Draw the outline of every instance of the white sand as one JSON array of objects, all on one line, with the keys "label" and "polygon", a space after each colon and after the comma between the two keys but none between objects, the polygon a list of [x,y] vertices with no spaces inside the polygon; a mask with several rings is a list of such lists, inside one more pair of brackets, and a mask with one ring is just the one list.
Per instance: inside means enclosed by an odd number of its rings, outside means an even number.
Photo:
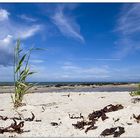
[{"label": "white sand", "polygon": [[[120,136],[123,137],[140,137],[140,123],[137,123],[134,118],[130,119],[134,114],[139,115],[140,113],[140,102],[135,104],[131,102],[132,97],[130,96],[128,92],[92,92],[88,93],[71,93],[70,92],[70,97],[63,95],[68,95],[69,93],[39,93],[29,94],[25,96],[24,101],[27,105],[18,108],[18,112],[22,114],[24,118],[31,117],[31,110],[35,115],[35,119],[40,119],[42,122],[34,122],[36,121],[28,122],[26,121],[23,128],[25,131],[30,130],[30,132],[26,132],[21,134],[12,133],[8,133],[0,134],[0,137],[7,137],[11,136],[18,137],[100,137],[101,132],[107,128],[118,126],[121,126],[125,128],[125,133]],[[86,135],[85,130],[76,129],[71,125],[82,119],[70,119],[68,114],[73,114],[78,117],[80,113],[87,119],[88,114],[93,112],[93,110],[101,109],[105,107],[105,106],[110,104],[114,105],[118,104],[122,104],[125,108],[118,111],[112,112],[106,114],[109,118],[104,121],[100,120],[96,123],[97,129],[88,131]],[[0,94],[0,110],[4,108],[4,111],[0,111],[0,115],[11,117],[18,116],[17,112],[13,109],[11,99],[9,94]],[[10,120],[4,121],[0,119],[0,127],[5,127],[10,125],[14,121]],[[49,123],[54,122],[61,123],[57,126],[53,126]],[[115,120],[119,118],[120,121],[114,122],[113,117]],[[132,125],[128,125],[127,123],[132,123]],[[111,137],[113,136],[108,136]]]}]

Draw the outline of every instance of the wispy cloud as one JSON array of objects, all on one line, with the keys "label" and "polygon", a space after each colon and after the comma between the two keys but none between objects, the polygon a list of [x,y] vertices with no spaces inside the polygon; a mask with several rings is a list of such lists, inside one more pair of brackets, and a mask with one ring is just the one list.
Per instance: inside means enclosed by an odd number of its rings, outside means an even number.
[{"label": "wispy cloud", "polygon": [[122,59],[116,58],[77,58],[75,59],[73,58],[68,59],[71,61],[120,61]]},{"label": "wispy cloud", "polygon": [[139,38],[140,34],[140,4],[138,3],[134,4],[124,4],[124,5],[121,10],[119,18],[117,22],[117,26],[115,30],[116,33],[117,31],[120,37],[120,38],[115,44],[119,49],[116,55],[120,57],[124,57],[128,55],[137,51],[138,50],[140,50],[140,42],[138,38]]},{"label": "wispy cloud", "polygon": [[113,58],[99,58],[94,60],[101,61],[120,61],[122,59],[119,59],[115,58],[117,59]]},{"label": "wispy cloud", "polygon": [[30,17],[24,14],[21,15],[17,17],[19,17],[24,20],[30,22],[36,22],[37,20],[37,19]]},{"label": "wispy cloud", "polygon": [[75,19],[65,14],[64,13],[65,10],[70,10],[68,9],[67,8],[67,7],[63,5],[61,6],[59,5],[56,10],[54,15],[52,16],[52,20],[55,25],[57,26],[61,33],[65,36],[70,37],[76,40],[78,40],[82,42],[85,42],[84,38],[80,32],[80,27],[76,21],[74,20]]},{"label": "wispy cloud", "polygon": [[33,25],[30,27],[24,27],[24,30],[21,30],[17,31],[17,35],[16,33],[15,36],[16,38],[20,37],[21,39],[25,39],[30,37],[34,35],[39,31],[41,30],[41,25]]}]

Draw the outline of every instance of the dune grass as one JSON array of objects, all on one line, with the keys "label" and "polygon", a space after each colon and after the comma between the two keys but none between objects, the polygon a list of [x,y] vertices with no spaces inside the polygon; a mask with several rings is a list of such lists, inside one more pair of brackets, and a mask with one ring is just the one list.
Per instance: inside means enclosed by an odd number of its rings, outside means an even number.
[{"label": "dune grass", "polygon": [[138,90],[137,91],[133,91],[129,94],[132,96],[135,96],[140,95],[140,83],[138,86]]},{"label": "dune grass", "polygon": [[34,48],[29,49],[25,54],[23,50],[21,47],[21,45],[20,40],[17,40],[16,46],[14,50],[14,80],[15,92],[13,96],[12,94],[12,98],[14,105],[14,107],[18,107],[22,105],[23,96],[28,93],[29,89],[33,87],[34,85],[31,83],[26,82],[28,77],[31,75],[33,75],[35,72],[30,71],[29,62],[30,56],[33,49],[34,51]]}]

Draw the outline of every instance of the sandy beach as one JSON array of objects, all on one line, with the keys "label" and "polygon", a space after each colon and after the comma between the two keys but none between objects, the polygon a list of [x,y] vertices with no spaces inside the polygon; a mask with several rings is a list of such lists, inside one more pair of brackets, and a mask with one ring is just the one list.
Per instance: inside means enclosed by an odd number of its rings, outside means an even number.
[{"label": "sandy beach", "polygon": [[[33,93],[25,95],[24,100],[25,106],[19,107],[16,111],[13,107],[12,101],[10,95],[12,94],[0,94],[0,100],[1,98],[0,107],[0,116],[6,116],[9,118],[5,120],[0,119],[0,127],[7,127],[13,122],[12,117],[21,117],[21,120],[16,120],[17,122],[24,121],[23,133],[19,134],[14,132],[12,133],[6,132],[0,135],[0,137],[104,137],[100,135],[105,129],[119,126],[124,128],[124,133],[119,136],[122,137],[140,137],[139,129],[140,131],[140,125],[138,121],[134,118],[133,113],[137,117],[140,113],[140,102],[134,102],[134,98],[138,97],[131,97],[128,92],[75,92],[77,93],[71,92],[64,92],[58,93],[54,92],[52,93]],[[95,124],[96,128],[97,129],[89,130],[86,134],[85,131],[88,126],[86,126],[82,129],[77,129],[71,124],[75,124],[79,121],[88,121],[88,115],[95,111],[102,109],[106,106],[111,104],[114,105],[120,104],[124,107],[116,111],[108,112],[106,113],[107,119],[103,120],[99,117]],[[32,118],[32,113],[36,116],[32,121],[28,121],[28,120],[24,118]],[[113,137],[113,135],[109,135],[105,137]]]}]

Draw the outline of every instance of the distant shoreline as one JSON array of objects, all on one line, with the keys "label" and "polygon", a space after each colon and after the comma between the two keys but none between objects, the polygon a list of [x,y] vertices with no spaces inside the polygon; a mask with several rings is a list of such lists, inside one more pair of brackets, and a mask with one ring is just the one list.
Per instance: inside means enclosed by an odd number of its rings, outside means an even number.
[{"label": "distant shoreline", "polygon": [[[79,85],[88,85],[86,86],[93,85],[100,85],[98,86],[103,85],[122,85],[133,84],[137,84],[140,82],[121,82],[117,81],[119,82],[28,82],[31,83],[36,83],[37,85],[41,85],[56,86],[65,86],[70,85],[68,86]],[[14,85],[14,82],[0,82],[0,86],[10,86]]]},{"label": "distant shoreline", "polygon": [[[39,85],[39,84],[33,87],[30,91],[30,93],[37,93],[54,92],[115,92],[115,91],[119,92],[123,92],[125,91],[130,92],[138,89],[138,84],[136,83],[66,83],[56,83],[54,84],[49,84],[43,85],[45,84]],[[13,93],[14,91],[14,86],[4,85],[2,86],[1,84],[0,89],[0,94],[5,93]]]}]

